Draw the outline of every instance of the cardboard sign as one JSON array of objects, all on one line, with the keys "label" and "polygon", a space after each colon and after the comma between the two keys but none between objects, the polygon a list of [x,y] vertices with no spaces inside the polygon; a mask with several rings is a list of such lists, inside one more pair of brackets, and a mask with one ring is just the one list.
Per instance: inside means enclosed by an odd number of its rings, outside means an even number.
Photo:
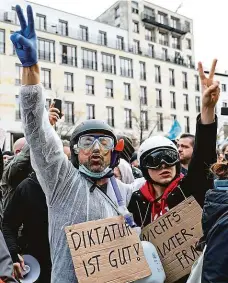
[{"label": "cardboard sign", "polygon": [[200,254],[195,248],[198,241],[202,236],[202,229],[201,225],[202,209],[193,197],[190,197],[178,205],[149,225],[144,228],[141,235],[142,240],[149,241],[155,245],[163,265],[167,277],[166,283],[172,283],[190,273],[191,267]]},{"label": "cardboard sign", "polygon": [[123,216],[116,216],[118,217],[109,218],[95,221],[91,221],[66,227],[65,230],[70,250],[72,257],[76,275],[79,283],[89,283],[93,282],[100,283],[122,283],[131,282],[151,275],[150,269],[144,256],[140,240],[138,236],[125,222]]}]

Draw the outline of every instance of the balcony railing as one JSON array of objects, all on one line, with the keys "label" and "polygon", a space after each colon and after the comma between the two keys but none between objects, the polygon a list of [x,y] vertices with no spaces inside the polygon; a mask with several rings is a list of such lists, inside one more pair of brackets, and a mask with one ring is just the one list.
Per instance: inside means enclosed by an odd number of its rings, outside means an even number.
[{"label": "balcony railing", "polygon": [[173,43],[172,46],[174,48],[180,50],[181,49],[180,44],[177,44]]},{"label": "balcony railing", "polygon": [[64,86],[64,90],[69,92],[73,92],[74,90],[73,86]]},{"label": "balcony railing", "polygon": [[171,21],[167,18],[159,18],[158,15],[154,14],[155,15],[148,15],[147,13],[143,12],[141,15],[142,21],[146,23],[151,24],[155,26],[163,28],[167,30],[175,32],[179,34],[183,35],[189,32],[190,32],[190,27],[187,25],[183,25],[179,22],[176,22],[175,26],[172,21]]},{"label": "balcony railing", "polygon": [[133,71],[134,70],[130,69],[121,68],[120,70],[120,74],[121,76],[130,77],[132,78],[133,76]]},{"label": "balcony railing", "polygon": [[51,62],[55,62],[55,53],[51,52],[49,52],[38,50],[38,58],[41,60],[43,60]]},{"label": "balcony railing", "polygon": [[44,88],[49,89],[51,89],[51,83],[47,83],[43,82],[42,85],[43,83]]},{"label": "balcony railing", "polygon": [[61,59],[62,64],[64,64],[72,66],[77,66],[77,58],[73,57],[65,56],[66,55],[61,55],[62,61]]},{"label": "balcony railing", "polygon": [[154,42],[156,41],[156,38],[152,36],[147,35],[146,34],[145,39],[149,41]]},{"label": "balcony railing", "polygon": [[111,98],[113,98],[113,89],[109,88],[106,88],[106,97]]},{"label": "balcony railing", "polygon": [[168,41],[164,40],[159,40],[159,44],[161,44],[165,46],[168,46]]},{"label": "balcony railing", "polygon": [[93,69],[93,70],[97,70],[97,62],[89,60],[82,59],[82,68]]},{"label": "balcony railing", "polygon": [[111,74],[116,74],[116,66],[112,65],[107,65],[102,63],[102,72],[113,73]]}]

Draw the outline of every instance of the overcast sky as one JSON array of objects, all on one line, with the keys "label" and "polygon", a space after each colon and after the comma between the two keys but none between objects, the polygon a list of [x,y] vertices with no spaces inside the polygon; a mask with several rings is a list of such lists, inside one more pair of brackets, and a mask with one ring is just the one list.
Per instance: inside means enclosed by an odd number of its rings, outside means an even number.
[{"label": "overcast sky", "polygon": [[[179,13],[184,15],[193,19],[194,23],[194,31],[195,47],[196,61],[201,60],[206,66],[210,66],[211,61],[214,57],[219,59],[217,70],[223,72],[228,69],[228,0],[218,0],[214,1],[210,0],[147,0],[147,1],[169,9],[175,11],[182,1],[184,6],[179,11]],[[34,2],[52,7],[79,15],[88,18],[94,19],[109,7],[117,1],[113,0],[40,0],[31,0]]]}]

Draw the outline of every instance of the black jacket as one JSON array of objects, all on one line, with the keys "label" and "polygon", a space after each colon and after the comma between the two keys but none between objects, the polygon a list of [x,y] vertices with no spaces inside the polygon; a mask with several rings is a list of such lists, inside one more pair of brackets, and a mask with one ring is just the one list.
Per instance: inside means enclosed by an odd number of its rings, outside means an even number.
[{"label": "black jacket", "polygon": [[[181,203],[184,199],[183,192],[186,197],[193,195],[202,208],[203,207],[205,196],[205,194],[208,189],[213,187],[213,177],[209,173],[209,169],[212,164],[216,162],[216,143],[217,123],[217,119],[214,123],[206,125],[201,124],[198,117],[196,131],[195,144],[191,162],[189,165],[188,172],[186,176],[182,180],[178,187],[172,192],[168,195],[167,202],[168,206],[170,209]],[[131,198],[128,208],[131,213],[133,213],[134,219],[137,225],[141,227],[142,223],[141,219],[145,220],[144,221],[144,227],[151,223],[151,204],[147,200],[142,194],[140,190],[134,192]]]},{"label": "black jacket", "polygon": [[[17,188],[13,197],[4,214],[3,225],[3,231],[5,239],[14,263],[18,261],[17,253],[29,254],[35,257],[39,262],[41,266],[42,275],[45,274],[45,278],[50,277],[51,264],[48,234],[48,210],[45,195],[36,178],[35,173],[32,173],[29,177],[24,180]],[[22,235],[20,241],[18,241],[18,230],[23,223]],[[51,282],[42,280],[43,283]]]},{"label": "black jacket", "polygon": [[[228,270],[227,266],[228,262],[228,247],[227,243],[228,235],[228,191],[214,190],[209,190],[206,195],[202,222],[203,226],[204,238],[205,238],[207,247],[205,251],[204,258],[202,273],[201,283],[228,283]],[[228,190],[228,184],[227,187]]]}]

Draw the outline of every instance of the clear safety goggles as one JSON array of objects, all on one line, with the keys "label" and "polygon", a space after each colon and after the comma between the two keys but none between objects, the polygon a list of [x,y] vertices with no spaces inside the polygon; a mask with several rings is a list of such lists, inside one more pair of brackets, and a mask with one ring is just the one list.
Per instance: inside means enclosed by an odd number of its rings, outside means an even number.
[{"label": "clear safety goggles", "polygon": [[111,137],[103,135],[84,135],[79,138],[78,143],[74,148],[75,150],[80,149],[87,150],[92,148],[93,146],[94,148],[95,143],[98,143],[101,148],[105,150],[110,150],[114,148],[114,139]]},{"label": "clear safety goggles", "polygon": [[179,156],[177,151],[170,149],[165,149],[157,151],[151,153],[146,156],[143,166],[147,168],[156,169],[160,168],[162,164],[165,164],[170,167],[178,163],[179,161]]}]

